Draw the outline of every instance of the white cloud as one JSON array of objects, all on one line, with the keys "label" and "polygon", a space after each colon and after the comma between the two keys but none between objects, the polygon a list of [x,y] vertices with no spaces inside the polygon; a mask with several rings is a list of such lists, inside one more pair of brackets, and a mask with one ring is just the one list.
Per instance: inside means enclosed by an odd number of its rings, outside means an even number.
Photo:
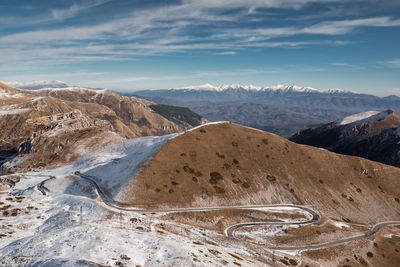
[{"label": "white cloud", "polygon": [[400,59],[394,59],[392,60],[386,61],[386,63],[392,67],[396,68],[400,68]]}]

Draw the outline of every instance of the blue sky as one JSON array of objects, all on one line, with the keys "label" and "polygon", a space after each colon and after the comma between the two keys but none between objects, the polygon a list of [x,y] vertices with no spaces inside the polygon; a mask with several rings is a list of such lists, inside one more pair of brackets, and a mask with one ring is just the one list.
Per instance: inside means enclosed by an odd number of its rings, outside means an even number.
[{"label": "blue sky", "polygon": [[229,84],[251,84],[262,86],[281,84],[307,86],[323,89],[338,88],[379,95],[400,94],[400,1],[344,0],[186,0],[179,1],[127,0],[40,0],[1,0],[0,5],[1,14],[0,21],[0,80],[7,81],[61,80],[69,84],[93,87],[105,87],[117,90],[131,91],[141,89],[162,89],[209,83],[216,85]]}]

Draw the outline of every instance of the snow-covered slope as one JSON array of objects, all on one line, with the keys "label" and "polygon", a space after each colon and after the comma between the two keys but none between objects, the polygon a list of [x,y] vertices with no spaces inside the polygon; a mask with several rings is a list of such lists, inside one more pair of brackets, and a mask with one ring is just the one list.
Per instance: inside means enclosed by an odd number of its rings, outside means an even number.
[{"label": "snow-covered slope", "polygon": [[[74,147],[79,158],[76,162],[51,170],[33,171],[16,175],[2,176],[0,182],[11,181],[12,187],[0,193],[0,200],[4,217],[0,222],[0,226],[3,231],[0,235],[0,266],[99,266],[189,266],[193,265],[193,257],[199,266],[218,266],[234,262],[233,253],[237,253],[237,246],[221,247],[217,244],[203,244],[204,232],[184,224],[170,224],[168,230],[164,230],[165,221],[160,218],[169,212],[146,214],[140,212],[120,210],[105,204],[98,195],[92,183],[73,174],[78,171],[87,175],[95,175],[97,183],[106,192],[110,192],[109,199],[113,203],[113,197],[118,195],[129,179],[133,179],[135,173],[167,140],[174,138],[177,134],[158,137],[154,136],[132,139],[125,139],[112,132],[95,140],[85,140]],[[213,256],[208,251],[218,251],[218,257]],[[246,253],[246,248],[239,248]]]},{"label": "snow-covered slope", "polygon": [[337,121],[338,124],[343,125],[355,122],[356,121],[362,120],[370,117],[379,113],[378,111],[366,111],[368,112],[364,112],[348,116],[342,119]]}]

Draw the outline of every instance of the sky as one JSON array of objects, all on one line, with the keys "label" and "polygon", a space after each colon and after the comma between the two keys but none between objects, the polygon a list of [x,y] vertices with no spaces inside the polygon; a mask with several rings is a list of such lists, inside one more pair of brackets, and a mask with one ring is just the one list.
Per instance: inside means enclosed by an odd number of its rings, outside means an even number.
[{"label": "sky", "polygon": [[383,96],[393,94],[400,95],[400,1],[386,0],[183,0],[39,0],[0,0],[0,80],[26,82],[41,80],[60,80],[72,85],[128,91],[147,89],[164,89],[209,83],[214,85],[235,84],[270,86],[278,84],[308,86],[320,89],[341,89]]}]

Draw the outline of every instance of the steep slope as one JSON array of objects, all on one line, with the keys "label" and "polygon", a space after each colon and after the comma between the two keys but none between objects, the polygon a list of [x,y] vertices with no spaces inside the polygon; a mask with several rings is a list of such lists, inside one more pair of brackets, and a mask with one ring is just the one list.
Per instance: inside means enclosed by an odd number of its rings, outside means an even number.
[{"label": "steep slope", "polygon": [[400,114],[392,110],[387,110],[382,112],[367,112],[350,116],[338,121],[329,123],[318,127],[314,127],[310,129],[304,130],[292,136],[290,140],[296,143],[310,145],[327,149],[334,152],[362,157],[372,160],[395,166],[400,167]]},{"label": "steep slope", "polygon": [[126,138],[132,138],[151,135],[163,135],[181,131],[203,123],[196,113],[196,120],[190,121],[193,125],[183,120],[176,119],[172,121],[155,112],[151,107],[154,103],[142,99],[120,96],[108,90],[95,90],[84,88],[65,88],[34,90],[20,90],[1,84],[0,100],[2,104],[0,111],[0,154],[2,162],[13,159],[17,154],[22,157],[15,159],[2,167],[11,172],[16,166],[28,168],[44,167],[53,162],[65,160],[72,144],[82,139],[97,135],[102,132],[113,131]]},{"label": "steep slope", "polygon": [[[164,122],[172,118],[158,112],[160,110],[153,108],[157,106],[155,103],[138,98],[121,96],[107,89],[96,90],[78,87],[67,87],[65,88],[61,88],[43,89],[31,91],[33,94],[41,96],[51,96],[60,99],[70,101],[86,103],[96,103],[107,107],[113,110],[117,116],[121,118],[123,123],[130,128],[136,125],[144,126],[154,122],[159,123]],[[181,129],[199,125],[201,124],[201,116],[189,111],[188,110],[188,115],[183,118],[174,117],[174,123],[182,127]],[[166,106],[163,110],[172,109],[179,109],[179,107]],[[172,127],[172,125],[165,125],[165,128]]]}]

